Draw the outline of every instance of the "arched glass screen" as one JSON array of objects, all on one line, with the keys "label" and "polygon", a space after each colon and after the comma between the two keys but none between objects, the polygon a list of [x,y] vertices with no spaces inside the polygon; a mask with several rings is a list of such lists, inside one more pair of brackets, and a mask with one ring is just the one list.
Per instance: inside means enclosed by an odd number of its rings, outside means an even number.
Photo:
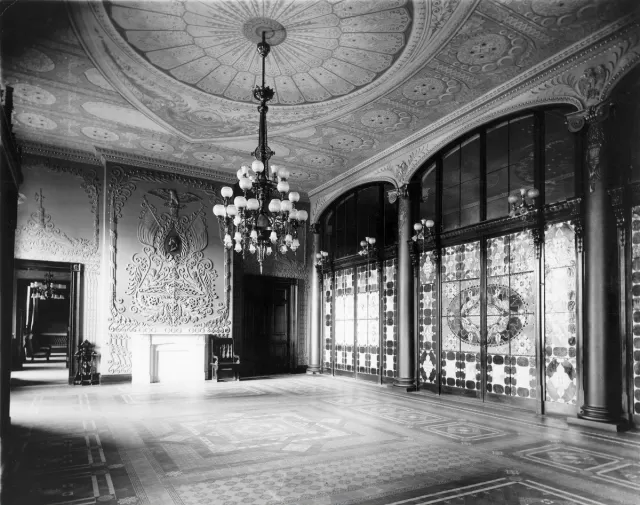
[{"label": "arched glass screen", "polygon": [[366,237],[376,237],[378,245],[387,246],[395,244],[397,232],[397,203],[390,203],[388,199],[388,192],[394,189],[390,183],[378,183],[356,189],[344,195],[334,202],[323,214],[320,220],[322,227],[322,239],[321,248],[338,258],[356,254],[359,248],[359,242]]},{"label": "arched glass screen", "polygon": [[419,186],[419,217],[433,219],[442,224],[442,232],[475,224],[481,221],[501,218],[509,215],[508,195],[536,187],[540,192],[541,204],[553,203],[576,196],[576,152],[578,136],[567,129],[565,115],[571,111],[568,107],[530,112],[481,127],[445,148],[427,163],[414,179],[413,183]]}]

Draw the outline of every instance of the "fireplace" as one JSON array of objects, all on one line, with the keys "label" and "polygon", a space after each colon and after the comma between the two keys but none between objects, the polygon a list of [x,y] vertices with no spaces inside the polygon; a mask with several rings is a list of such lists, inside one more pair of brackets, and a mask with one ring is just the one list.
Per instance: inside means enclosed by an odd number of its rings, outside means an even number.
[{"label": "fireplace", "polygon": [[206,343],[206,335],[198,334],[132,334],[132,382],[140,384],[144,383],[169,382],[197,382],[205,380],[207,376],[206,355],[205,351]]}]

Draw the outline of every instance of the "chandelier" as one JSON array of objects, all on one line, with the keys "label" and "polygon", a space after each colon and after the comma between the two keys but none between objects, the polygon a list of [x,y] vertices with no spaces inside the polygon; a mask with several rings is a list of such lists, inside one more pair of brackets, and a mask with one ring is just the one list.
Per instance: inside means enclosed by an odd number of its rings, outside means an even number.
[{"label": "chandelier", "polygon": [[29,283],[32,290],[31,299],[49,300],[51,299],[60,300],[65,299],[65,294],[62,292],[67,289],[67,285],[61,284],[53,283],[53,276],[50,272],[46,273],[44,282],[40,282],[38,281]]},{"label": "chandelier", "polygon": [[300,199],[299,192],[289,191],[288,179],[290,174],[286,168],[273,165],[267,168],[269,160],[275,153],[267,145],[267,124],[266,117],[268,110],[267,102],[273,98],[274,90],[265,85],[265,60],[270,51],[270,45],[266,42],[264,30],[261,42],[257,44],[257,50],[262,60],[262,83],[254,88],[253,95],[260,103],[258,110],[260,114],[258,139],[258,145],[253,154],[255,158],[250,167],[245,165],[237,171],[238,183],[242,193],[231,200],[234,195],[233,188],[226,186],[221,189],[224,204],[215,204],[213,211],[224,233],[224,247],[230,249],[235,244],[234,250],[245,257],[247,252],[256,257],[262,274],[263,261],[273,253],[286,254],[289,250],[296,251],[300,244],[298,237],[298,228],[304,225],[308,218],[308,213],[304,210],[296,210],[295,205]]}]

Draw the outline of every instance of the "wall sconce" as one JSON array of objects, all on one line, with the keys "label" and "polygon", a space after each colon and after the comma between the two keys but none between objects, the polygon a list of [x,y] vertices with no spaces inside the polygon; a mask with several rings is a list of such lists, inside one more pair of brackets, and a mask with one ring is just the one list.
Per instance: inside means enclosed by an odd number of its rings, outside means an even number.
[{"label": "wall sconce", "polygon": [[435,233],[434,229],[435,223],[433,220],[428,220],[423,218],[420,222],[415,223],[413,226],[416,233],[411,239],[416,243],[419,239],[424,245],[424,241],[427,239],[427,235],[435,244]]},{"label": "wall sconce", "polygon": [[316,258],[315,265],[317,269],[322,273],[325,267],[328,263],[328,257],[329,253],[321,250],[320,252],[316,254]]},{"label": "wall sconce", "polygon": [[[528,191],[524,188],[520,188],[520,196],[513,194],[509,195],[508,200],[510,207],[510,216],[514,217],[527,215],[530,212],[534,211],[536,207],[535,200],[540,194],[539,190],[535,188],[529,189]],[[529,203],[527,198],[531,200]]]},{"label": "wall sconce", "polygon": [[377,247],[375,247],[376,241],[376,237],[365,237],[365,239],[360,242],[361,250],[357,253],[363,257],[365,256],[369,257],[374,256],[377,252]]}]

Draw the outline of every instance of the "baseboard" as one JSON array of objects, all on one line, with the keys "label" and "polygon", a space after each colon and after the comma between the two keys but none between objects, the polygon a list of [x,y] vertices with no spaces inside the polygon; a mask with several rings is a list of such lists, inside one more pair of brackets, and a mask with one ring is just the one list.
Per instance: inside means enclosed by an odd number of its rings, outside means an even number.
[{"label": "baseboard", "polygon": [[600,422],[588,420],[576,417],[568,417],[566,420],[568,424],[581,427],[612,432],[620,432],[629,430],[631,426],[627,421],[611,422]]},{"label": "baseboard", "polygon": [[132,374],[116,374],[114,375],[101,375],[100,384],[105,385],[111,384],[126,383],[131,383],[132,379]]}]

